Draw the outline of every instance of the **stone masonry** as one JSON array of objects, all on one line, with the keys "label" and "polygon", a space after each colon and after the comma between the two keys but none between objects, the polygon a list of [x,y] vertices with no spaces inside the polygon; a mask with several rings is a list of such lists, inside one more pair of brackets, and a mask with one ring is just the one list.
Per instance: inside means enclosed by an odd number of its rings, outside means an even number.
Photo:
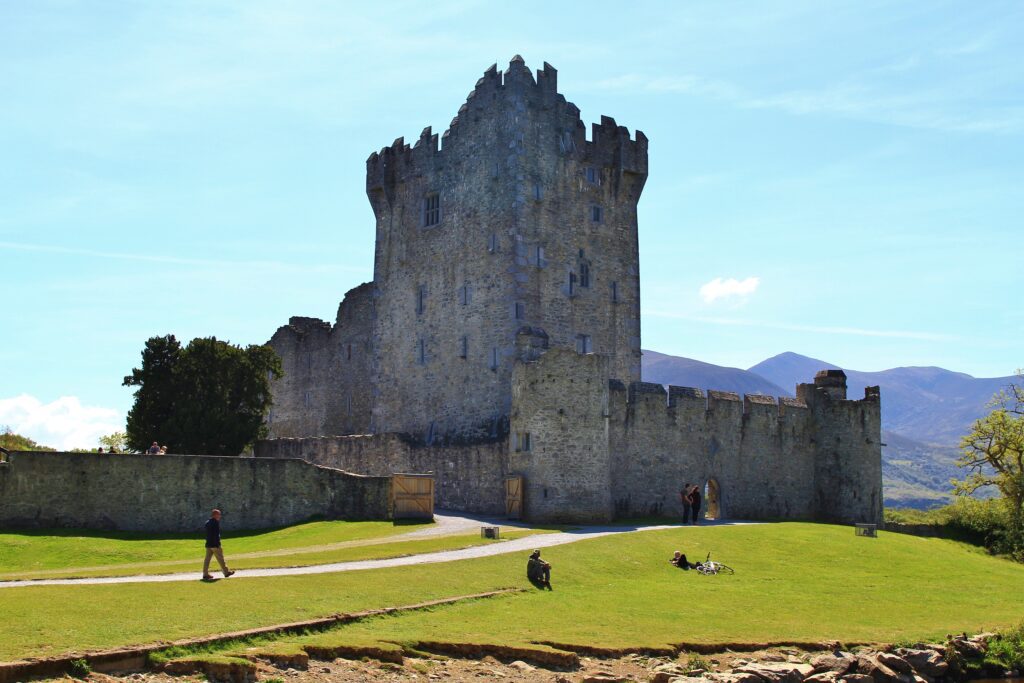
[{"label": "stone masonry", "polygon": [[637,207],[647,176],[647,138],[603,116],[588,135],[577,108],[557,92],[557,71],[547,64],[534,75],[517,55],[504,72],[488,68],[441,137],[426,128],[412,146],[400,138],[367,159],[366,191],[376,219],[374,279],[346,293],[334,324],[295,316],[269,340],[283,359],[285,376],[274,382],[269,440],[256,445],[257,456],[286,455],[357,472],[433,471],[439,503],[478,513],[501,511],[505,476],[524,477],[525,515],[538,520],[606,520],[616,516],[680,513],[678,490],[688,480],[711,491],[720,516],[878,522],[881,516],[880,395],[871,387],[862,401],[846,400],[845,376],[829,371],[799,389],[794,400],[647,384],[640,381],[640,296]]}]

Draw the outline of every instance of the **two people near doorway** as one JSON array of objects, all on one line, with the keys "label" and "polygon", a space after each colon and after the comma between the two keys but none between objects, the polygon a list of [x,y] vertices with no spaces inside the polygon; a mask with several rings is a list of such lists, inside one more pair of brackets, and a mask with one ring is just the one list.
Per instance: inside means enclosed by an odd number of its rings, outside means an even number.
[{"label": "two people near doorway", "polygon": [[695,525],[699,523],[702,501],[702,497],[698,486],[690,483],[685,483],[680,492],[680,497],[683,509],[682,522],[686,524],[691,522]]}]

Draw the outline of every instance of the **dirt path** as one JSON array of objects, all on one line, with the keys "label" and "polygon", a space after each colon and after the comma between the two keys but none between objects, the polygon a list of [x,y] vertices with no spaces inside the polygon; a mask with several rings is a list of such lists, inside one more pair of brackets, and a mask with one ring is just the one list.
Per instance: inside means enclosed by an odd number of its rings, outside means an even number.
[{"label": "dirt path", "polygon": [[[305,566],[238,570],[231,580],[248,578],[321,574],[447,562],[521,552],[536,548],[545,548],[617,534],[674,528],[684,528],[677,525],[654,525],[642,527],[622,526],[590,526],[556,533],[536,535],[487,545],[376,560],[352,561]],[[87,585],[197,581],[197,571],[186,573],[113,577],[0,581],[0,589],[30,586],[66,585]],[[388,541],[418,537],[463,533],[470,528],[478,528],[489,521],[485,518],[438,515],[439,519],[444,518],[437,526],[397,536],[388,537]],[[708,525],[721,526],[750,524],[750,522],[709,522]]]}]

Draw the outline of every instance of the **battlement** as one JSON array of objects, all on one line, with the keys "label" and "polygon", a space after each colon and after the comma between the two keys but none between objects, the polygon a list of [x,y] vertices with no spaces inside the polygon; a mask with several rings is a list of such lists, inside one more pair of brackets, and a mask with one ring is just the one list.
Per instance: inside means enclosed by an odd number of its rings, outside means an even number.
[{"label": "battlement", "polygon": [[583,161],[615,167],[625,172],[646,176],[648,139],[639,129],[632,138],[626,126],[619,126],[613,118],[605,116],[591,126],[591,140],[586,139],[586,127],[580,118],[580,110],[557,91],[557,70],[547,62],[533,75],[521,56],[515,55],[504,72],[499,71],[496,64],[487,69],[440,137],[428,125],[413,145],[407,144],[404,137],[399,137],[390,145],[370,154],[367,160],[366,189],[370,194],[409,178],[431,173],[445,167],[448,152],[458,147],[458,141],[466,131],[486,130],[495,144],[522,143],[521,139],[503,140],[500,133],[508,131],[495,124],[503,112],[532,110],[545,113],[552,134],[543,136],[555,150]]},{"label": "battlement", "polygon": [[740,415],[783,415],[805,413],[808,409],[807,403],[797,398],[749,394],[742,396],[734,392],[711,390],[705,392],[698,388],[670,385],[666,387],[657,383],[639,382],[626,383],[616,379],[609,379],[608,386],[612,404],[618,406],[624,415],[629,411],[640,409],[647,411],[665,410],[669,413],[682,414],[706,413],[727,411]]},{"label": "battlement", "polygon": [[330,332],[331,328],[331,324],[323,320],[318,318],[298,316],[291,316],[286,326],[282,326],[278,331],[289,331],[301,336],[318,332]]}]

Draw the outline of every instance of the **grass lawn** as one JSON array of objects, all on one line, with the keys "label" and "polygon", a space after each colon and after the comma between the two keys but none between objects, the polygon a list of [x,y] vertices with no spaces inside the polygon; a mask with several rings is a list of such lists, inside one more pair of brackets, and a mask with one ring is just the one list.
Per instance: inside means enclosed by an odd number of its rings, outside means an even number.
[{"label": "grass lawn", "polygon": [[[479,545],[492,544],[536,534],[552,532],[543,530],[501,529],[501,540],[484,539],[477,533],[430,537],[408,540],[380,538],[369,544],[321,550],[294,548],[259,557],[235,557],[232,543],[225,541],[226,559],[231,569],[290,567],[375,559],[380,559],[466,548]],[[203,558],[201,545],[194,542],[190,559],[167,563],[156,562],[106,566],[102,568],[70,568],[66,570],[49,570],[45,572],[17,572],[0,574],[0,580],[80,577],[105,577],[177,573],[201,570]],[[216,575],[219,571],[215,559],[211,568]]]},{"label": "grass lawn", "polygon": [[[543,640],[614,647],[710,642],[752,643],[779,640],[887,641],[939,637],[948,632],[1008,627],[1024,617],[1024,567],[951,541],[882,533],[877,539],[857,538],[850,527],[789,523],[755,526],[682,528],[600,538],[544,550],[544,557],[554,564],[554,590],[530,592],[349,625],[306,638],[349,644],[433,640],[517,645]],[[0,617],[4,623],[0,659],[202,635],[379,606],[396,605],[511,586],[530,587],[524,578],[525,553],[458,562],[338,574],[186,583],[0,589]],[[705,577],[670,567],[666,559],[678,548],[697,560],[709,551],[738,571],[734,576]],[[304,641],[294,636],[280,643]]]},{"label": "grass lawn", "polygon": [[[201,554],[205,538],[201,529],[192,534],[153,534],[138,532],[97,532],[77,530],[27,530],[0,533],[0,579],[9,579],[19,575],[36,575],[42,571],[168,561],[191,560]],[[225,527],[223,534],[225,549],[234,554],[304,548],[386,537],[426,528],[431,523],[316,521],[274,530],[235,532]]]}]

